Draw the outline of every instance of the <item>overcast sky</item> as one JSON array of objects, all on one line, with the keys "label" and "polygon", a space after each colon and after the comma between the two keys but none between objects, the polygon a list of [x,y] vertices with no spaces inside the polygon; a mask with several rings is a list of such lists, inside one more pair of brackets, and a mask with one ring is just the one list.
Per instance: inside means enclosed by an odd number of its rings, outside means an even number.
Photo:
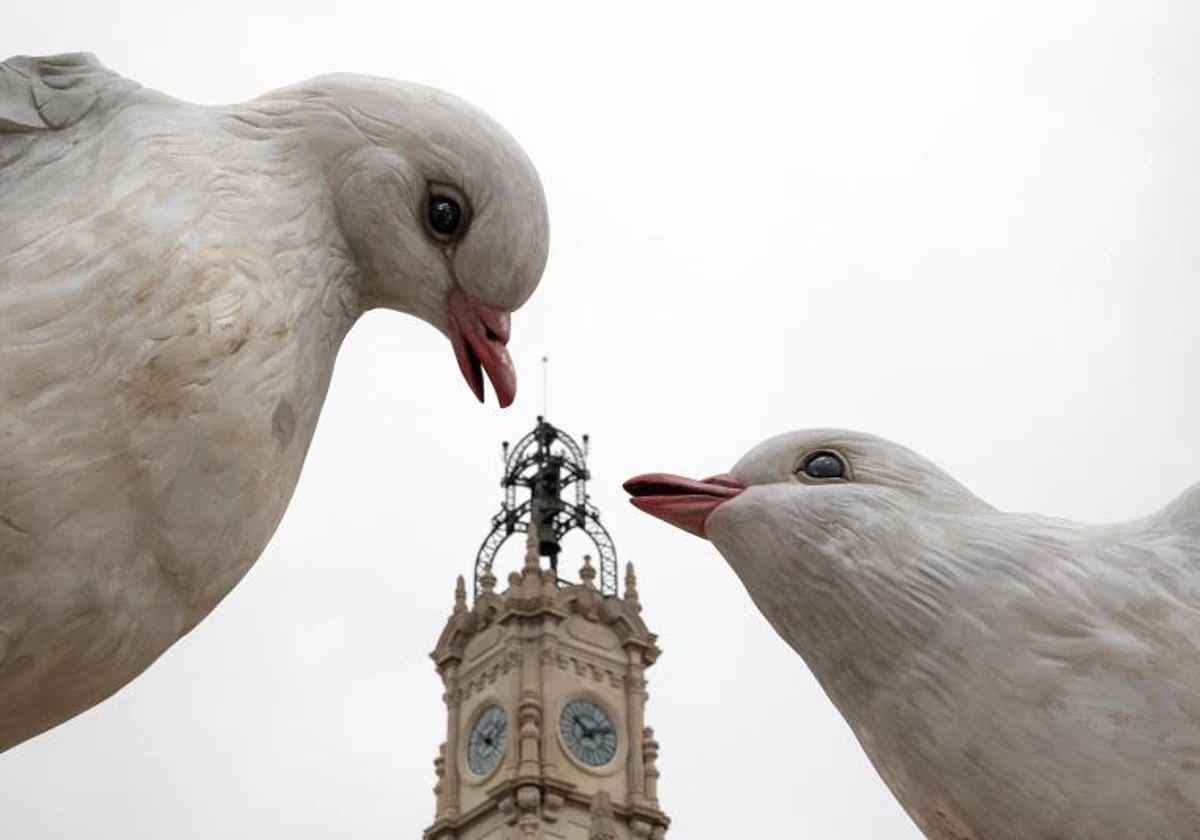
[{"label": "overcast sky", "polygon": [[723,471],[760,439],[789,429],[838,425],[881,434],[923,452],[996,506],[1100,522],[1143,514],[1200,478],[1200,402],[1194,382],[1200,351],[1200,11],[1194,2],[1065,0],[731,3],[410,2],[14,0],[2,12],[0,56],[90,50],[112,69],[177,97],[212,104],[239,101],[326,71],[349,70],[432,83],[477,103],[510,128],[540,169],[552,213],[552,251],[542,287],[513,321],[520,396],[507,412],[473,402],[445,339],[418,321],[388,312],[365,316],[345,343],[305,470],[288,513],[259,564],[208,619],[111,701],[0,757],[0,835],[7,840],[232,840],[415,837],[433,819],[433,758],[445,732],[440,685],[428,655],[451,608],[455,575],[468,571],[499,502],[500,442],[527,432],[543,405],[541,355],[550,354],[549,418],[573,434],[592,434],[593,493],[622,558],[638,563],[645,614],[665,653],[652,670],[647,720],[661,741],[661,800],[681,840],[753,837],[827,840],[910,840],[918,835],[800,659],[775,636],[713,547],[632,509],[619,486],[627,476],[654,469],[702,475]]}]

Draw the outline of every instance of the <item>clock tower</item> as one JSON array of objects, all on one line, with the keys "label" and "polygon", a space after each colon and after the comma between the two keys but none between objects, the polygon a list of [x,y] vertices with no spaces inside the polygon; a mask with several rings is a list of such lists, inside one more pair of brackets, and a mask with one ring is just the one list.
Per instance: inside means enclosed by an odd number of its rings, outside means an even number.
[{"label": "clock tower", "polygon": [[[623,595],[618,593],[616,550],[587,494],[586,435],[583,449],[569,436],[538,416],[536,427],[510,450],[505,442],[504,502],[477,557],[472,603],[468,603],[466,581],[458,577],[453,611],[431,655],[444,684],[447,715],[446,739],[435,762],[436,821],[424,832],[425,840],[664,840],[669,821],[660,808],[657,793],[657,743],[645,722],[646,670],[659,656],[656,638],[644,624],[632,563],[625,566]],[[599,560],[583,555],[577,581],[565,577],[559,563],[563,536],[580,529],[592,542]],[[492,565],[508,536],[526,534],[524,561],[500,589]]]}]

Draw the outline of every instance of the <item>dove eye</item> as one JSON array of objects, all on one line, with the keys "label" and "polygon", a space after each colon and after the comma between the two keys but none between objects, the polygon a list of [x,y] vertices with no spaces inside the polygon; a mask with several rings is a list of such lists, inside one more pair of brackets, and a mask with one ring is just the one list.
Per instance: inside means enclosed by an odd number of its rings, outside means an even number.
[{"label": "dove eye", "polygon": [[460,204],[454,199],[447,196],[434,194],[430,196],[428,202],[428,220],[430,228],[437,237],[446,239],[453,238],[458,232],[462,223],[463,213]]},{"label": "dove eye", "polygon": [[840,479],[845,477],[845,465],[840,457],[830,452],[817,452],[809,456],[802,465],[801,470],[807,477],[817,479]]}]

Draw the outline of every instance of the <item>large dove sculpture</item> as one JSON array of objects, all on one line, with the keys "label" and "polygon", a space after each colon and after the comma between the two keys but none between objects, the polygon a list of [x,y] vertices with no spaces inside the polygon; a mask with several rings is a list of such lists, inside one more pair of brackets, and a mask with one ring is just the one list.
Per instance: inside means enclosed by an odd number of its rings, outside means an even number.
[{"label": "large dove sculpture", "polygon": [[547,260],[548,220],[543,189],[530,161],[508,132],[481,111],[443,91],[350,73],[319,77],[235,106],[207,107],[180,101],[115,74],[87,53],[9,58],[0,72],[0,752],[92,708],[129,682],[206,616],[249,570],[276,529],[295,487],[325,398],[339,345],[362,312],[381,307],[412,314],[445,333],[470,387],[482,401],[486,371],[502,407],[512,403],[517,382],[508,351],[511,314],[535,292]]}]

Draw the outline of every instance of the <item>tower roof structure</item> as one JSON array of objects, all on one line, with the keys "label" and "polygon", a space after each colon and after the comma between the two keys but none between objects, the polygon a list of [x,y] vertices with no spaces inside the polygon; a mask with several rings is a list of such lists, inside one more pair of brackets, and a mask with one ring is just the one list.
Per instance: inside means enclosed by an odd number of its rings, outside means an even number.
[{"label": "tower roof structure", "polygon": [[616,550],[611,537],[600,520],[600,511],[590,502],[587,486],[590,475],[587,464],[589,436],[582,435],[582,446],[569,435],[539,415],[534,429],[519,440],[511,449],[507,441],[503,443],[504,469],[501,485],[504,491],[501,509],[492,519],[492,528],[480,547],[475,564],[474,596],[481,594],[484,579],[493,573],[493,563],[501,547],[513,533],[528,533],[536,525],[538,557],[547,557],[558,586],[572,585],[574,581],[559,577],[558,559],[564,535],[574,530],[581,530],[593,543],[598,559],[599,580],[597,588],[602,595],[618,595],[618,579]]}]

